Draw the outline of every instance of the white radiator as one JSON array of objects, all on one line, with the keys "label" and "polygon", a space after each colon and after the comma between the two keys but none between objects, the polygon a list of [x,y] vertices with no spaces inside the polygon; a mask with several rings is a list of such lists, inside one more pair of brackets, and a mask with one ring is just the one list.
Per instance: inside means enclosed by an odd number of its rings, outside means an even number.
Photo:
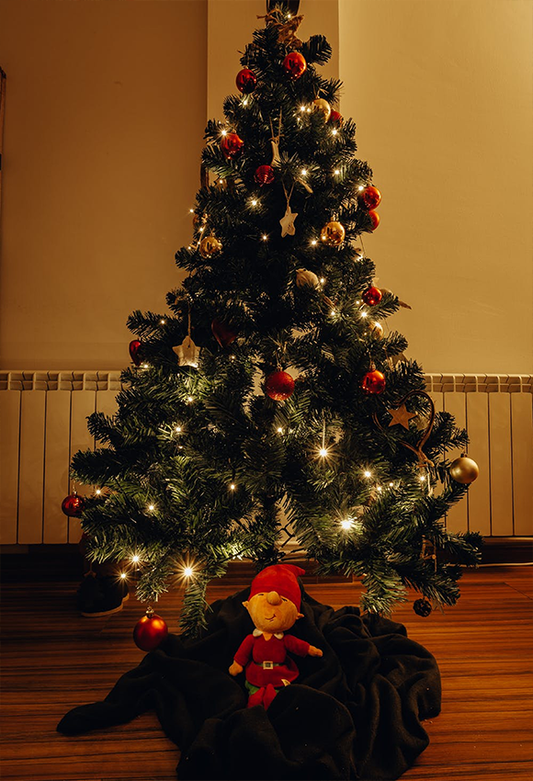
[{"label": "white radiator", "polygon": [[[95,446],[86,428],[86,417],[96,410],[112,415],[116,408],[115,396],[120,388],[120,372],[59,372],[1,371],[0,376],[0,544],[77,543],[81,534],[79,520],[66,518],[61,511],[61,501],[75,487],[81,495],[89,489],[71,485],[68,474],[71,456],[79,449]],[[533,536],[532,490],[533,482],[533,420],[532,416],[533,378],[529,376],[441,375],[426,375],[427,387],[437,409],[451,412],[456,418],[458,425],[467,428],[471,442],[468,453],[479,463],[480,476],[471,487],[467,498],[450,512],[446,521],[451,531],[476,530],[487,536]]]}]

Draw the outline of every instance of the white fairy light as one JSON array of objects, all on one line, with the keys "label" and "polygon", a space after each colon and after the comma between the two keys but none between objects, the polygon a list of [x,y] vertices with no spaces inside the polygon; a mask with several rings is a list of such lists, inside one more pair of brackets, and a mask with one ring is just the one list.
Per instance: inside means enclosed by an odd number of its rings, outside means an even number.
[{"label": "white fairy light", "polygon": [[382,488],[381,486],[377,486],[376,490],[378,490],[376,491],[380,493],[382,492]]},{"label": "white fairy light", "polygon": [[228,131],[225,129],[224,128],[221,132],[222,137],[223,136],[226,136]]},{"label": "white fairy light", "polygon": [[282,427],[278,427],[277,429],[277,433],[281,434],[283,433],[283,429]]},{"label": "white fairy light", "polygon": [[121,572],[119,576],[121,578],[119,579],[126,580],[127,578],[127,574],[125,572]]},{"label": "white fairy light", "polygon": [[307,168],[306,170],[305,168],[301,170],[301,174],[302,176],[306,176],[308,172],[307,173]]},{"label": "white fairy light", "polygon": [[306,106],[301,104],[300,109],[301,112],[305,112],[306,110]]},{"label": "white fairy light", "polygon": [[133,562],[131,563],[137,564],[140,560],[140,559],[139,555],[135,554],[134,556],[133,554],[131,561]]},{"label": "white fairy light", "polygon": [[96,495],[101,495],[102,491],[100,488],[97,488],[95,491]]},{"label": "white fairy light", "polygon": [[166,324],[166,319],[161,319],[160,322],[161,326],[162,325]]},{"label": "white fairy light", "polygon": [[353,527],[353,520],[349,518],[340,521],[340,525],[342,529],[347,531]]},{"label": "white fairy light", "polygon": [[326,458],[328,455],[328,449],[324,447],[320,447],[318,453],[321,458]]},{"label": "white fairy light", "polygon": [[175,428],[175,432],[177,433],[181,433],[182,431],[182,427],[180,426],[176,426]]},{"label": "white fairy light", "polygon": [[334,173],[337,176],[341,174],[340,169],[336,169],[335,168]]},{"label": "white fairy light", "polygon": [[317,244],[317,239],[313,239],[312,241],[311,239],[311,244],[312,246],[316,246]]},{"label": "white fairy light", "polygon": [[333,136],[336,136],[338,134],[338,130],[337,129],[333,129],[331,132],[332,137]]},{"label": "white fairy light", "polygon": [[371,471],[367,470],[365,470],[364,473],[363,472],[365,478],[371,478],[372,476],[372,475]]},{"label": "white fairy light", "polygon": [[361,184],[358,188],[358,189],[360,192],[364,190],[364,186],[362,185]]},{"label": "white fairy light", "polygon": [[192,208],[190,208],[189,211],[189,213],[193,214],[194,213],[194,209]]},{"label": "white fairy light", "polygon": [[258,203],[257,199],[252,199],[251,202],[251,206],[256,207]]},{"label": "white fairy light", "polygon": [[147,509],[149,510],[147,511],[153,512],[155,509],[155,505],[153,504],[149,504]]},{"label": "white fairy light", "polygon": [[267,234],[263,234],[262,237],[262,241],[268,241],[268,236]]},{"label": "white fairy light", "polygon": [[366,311],[362,311],[361,310],[360,315],[363,318],[367,318],[368,316],[368,312]]},{"label": "white fairy light", "polygon": [[321,277],[319,280],[320,284],[323,285],[325,284],[326,280],[324,277]]},{"label": "white fairy light", "polygon": [[144,363],[142,366],[142,368],[147,369],[149,368],[149,364],[148,363]]},{"label": "white fairy light", "polygon": [[194,571],[193,567],[189,566],[185,566],[183,569],[183,575],[185,578],[189,578],[193,576],[194,572]]},{"label": "white fairy light", "polygon": [[187,399],[187,403],[192,403],[194,400],[192,396],[188,396]]},{"label": "white fairy light", "polygon": [[231,491],[237,490],[236,489],[236,485],[235,483],[231,483],[229,487]]}]

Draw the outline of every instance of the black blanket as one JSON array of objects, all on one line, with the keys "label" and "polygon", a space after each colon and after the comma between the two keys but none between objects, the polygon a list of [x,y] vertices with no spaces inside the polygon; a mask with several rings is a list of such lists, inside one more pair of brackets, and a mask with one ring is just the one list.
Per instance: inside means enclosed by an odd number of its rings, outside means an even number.
[{"label": "black blanket", "polygon": [[234,679],[226,672],[241,641],[254,627],[241,603],[249,594],[249,589],[211,605],[208,630],[196,641],[172,635],[155,651],[148,654],[139,666],[122,676],[104,701],[72,709],[59,723],[58,730],[68,736],[127,722],[141,713],[154,709],[166,734],[182,751],[177,771],[179,779],[395,779],[408,769],[430,741],[420,721],[438,715],[440,708],[440,677],[435,658],[422,646],[408,638],[404,626],[384,618],[360,616],[358,608],[344,607],[336,611],[303,594],[301,611],[305,614],[290,631],[325,651],[323,658],[309,657],[296,659],[300,674],[296,682],[280,691],[267,712],[261,705],[248,709],[243,674]]}]

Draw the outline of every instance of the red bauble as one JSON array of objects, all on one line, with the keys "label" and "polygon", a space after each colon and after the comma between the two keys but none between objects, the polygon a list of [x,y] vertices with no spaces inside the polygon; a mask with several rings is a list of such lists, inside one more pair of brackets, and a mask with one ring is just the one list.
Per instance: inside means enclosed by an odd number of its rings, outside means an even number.
[{"label": "red bauble", "polygon": [[248,68],[244,68],[237,74],[236,81],[236,85],[238,89],[241,93],[248,94],[252,92],[255,88],[257,84],[257,78],[255,74]]},{"label": "red bauble", "polygon": [[81,517],[84,503],[83,498],[74,493],[75,494],[68,495],[62,502],[61,508],[63,513],[68,517],[74,517],[78,518]]},{"label": "red bauble", "polygon": [[141,363],[141,357],[140,353],[141,349],[141,342],[138,340],[132,340],[129,344],[129,352],[132,362],[138,367]]},{"label": "red bauble", "polygon": [[278,401],[282,401],[289,398],[292,394],[294,392],[295,382],[291,375],[284,371],[279,370],[272,373],[266,378],[265,389],[268,396],[272,399]]},{"label": "red bauble", "polygon": [[226,158],[232,158],[237,156],[241,151],[244,145],[244,143],[240,137],[235,133],[227,133],[220,139],[220,146]]},{"label": "red bauble", "polygon": [[154,613],[152,608],[148,608],[145,614],[137,623],[133,631],[133,637],[136,644],[141,650],[148,652],[154,650],[168,635],[168,628],[166,623],[161,617]]},{"label": "red bauble", "polygon": [[369,211],[367,215],[371,218],[372,224],[371,230],[374,231],[377,227],[379,225],[380,219],[378,212],[374,211]]},{"label": "red bauble", "polygon": [[373,306],[379,303],[382,299],[382,293],[380,289],[374,286],[372,286],[363,292],[362,296],[362,300],[369,306]]},{"label": "red bauble", "polygon": [[382,393],[385,388],[386,382],[384,374],[377,369],[373,369],[365,374],[361,383],[362,390],[368,394],[376,395]]},{"label": "red bauble", "polygon": [[343,116],[337,111],[333,109],[332,109],[330,114],[329,121],[331,123],[337,123],[338,125],[342,125],[343,123]]},{"label": "red bauble", "polygon": [[272,166],[266,164],[258,167],[255,172],[254,177],[255,181],[261,185],[270,184],[274,181],[275,175]]},{"label": "red bauble", "polygon": [[286,73],[293,79],[297,79],[301,77],[307,68],[307,64],[303,55],[298,52],[291,52],[284,57],[283,66]]},{"label": "red bauble", "polygon": [[380,191],[376,187],[372,186],[368,186],[360,193],[360,197],[367,209],[373,210],[377,208],[381,202],[382,198]]},{"label": "red bauble", "polygon": [[238,333],[225,323],[217,318],[214,318],[211,325],[212,332],[216,340],[221,347],[228,347],[237,337]]}]

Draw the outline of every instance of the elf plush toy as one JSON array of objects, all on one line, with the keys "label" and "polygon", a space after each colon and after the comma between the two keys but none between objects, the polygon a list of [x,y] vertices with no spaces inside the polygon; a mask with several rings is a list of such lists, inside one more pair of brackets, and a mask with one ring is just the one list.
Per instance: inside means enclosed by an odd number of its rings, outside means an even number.
[{"label": "elf plush toy", "polygon": [[304,570],[296,566],[279,564],[268,567],[259,573],[252,582],[249,599],[242,604],[248,611],[256,628],[241,644],[229,669],[230,675],[235,676],[245,670],[246,686],[250,693],[248,708],[261,704],[267,709],[280,688],[290,684],[298,675],[298,669],[292,658],[287,655],[287,650],[302,657],[307,655],[321,657],[323,652],[305,641],[283,633],[294,625],[295,621],[304,615],[300,613],[301,593],[296,576],[304,574]]}]

